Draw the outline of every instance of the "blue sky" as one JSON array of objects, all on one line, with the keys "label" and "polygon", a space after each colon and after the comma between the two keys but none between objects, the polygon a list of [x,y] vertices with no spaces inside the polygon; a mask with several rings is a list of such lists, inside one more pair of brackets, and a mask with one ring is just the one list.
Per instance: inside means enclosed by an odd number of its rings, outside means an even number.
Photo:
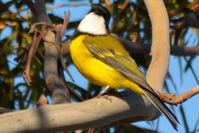
[{"label": "blue sky", "polygon": [[[197,84],[190,70],[187,71],[183,76],[183,81],[181,84],[180,78],[180,74],[178,60],[179,57],[171,56],[170,60],[169,71],[173,76],[174,82],[176,83],[177,87],[178,94],[180,94],[193,87],[197,85]],[[199,96],[196,95],[187,101],[182,104],[182,105],[185,109],[186,116],[188,120],[188,122],[190,129],[193,129],[197,120],[198,120],[199,116],[198,106]],[[71,14],[70,21],[78,20],[82,18],[89,10],[89,6],[84,6],[80,7],[65,7],[54,10],[49,12],[57,15],[63,17],[64,15],[64,11],[68,11],[69,10]],[[86,79],[79,73],[75,67],[71,65],[70,67],[69,65],[69,70],[72,74],[75,80],[75,83],[84,88],[87,88],[88,83]],[[164,116],[161,116],[160,121],[159,130],[163,133],[175,133],[175,131],[167,120]],[[191,30],[187,36],[186,35],[186,40],[190,46],[196,45],[197,41],[194,40],[199,38],[194,35],[191,35]],[[178,128],[180,133],[185,133],[183,126],[184,128],[184,126],[182,122],[182,117],[180,116],[179,109],[179,104],[175,109],[177,114],[177,118],[178,118],[180,122],[179,128]],[[199,57],[196,57],[193,62],[192,64],[193,68],[195,70],[197,77],[199,74],[198,70],[199,62]],[[145,122],[135,122],[137,123],[132,123],[134,124],[142,127],[146,127],[151,128],[150,125]],[[3,31],[3,32],[0,37],[0,39],[9,35],[10,33],[9,27]],[[14,67],[13,66],[16,62],[15,63],[13,59],[14,57],[13,55],[9,57],[10,65],[10,67]],[[170,90],[174,93],[176,93],[174,88],[169,80],[167,80]],[[56,4],[60,4],[62,3],[66,4],[68,2],[65,0],[57,0]],[[185,67],[185,62],[184,60],[181,56],[183,67]],[[23,80],[22,78],[18,78],[15,82],[19,82],[19,80]],[[66,33],[71,35],[71,32]],[[70,80],[67,76],[65,77],[69,80]],[[85,4],[86,0],[84,1]]]}]

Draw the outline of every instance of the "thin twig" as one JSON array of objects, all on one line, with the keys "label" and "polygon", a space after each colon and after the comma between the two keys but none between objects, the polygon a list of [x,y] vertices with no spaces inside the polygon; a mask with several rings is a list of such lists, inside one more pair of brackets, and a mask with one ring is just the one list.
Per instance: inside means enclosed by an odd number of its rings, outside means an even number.
[{"label": "thin twig", "polygon": [[29,51],[27,60],[24,72],[23,73],[23,77],[26,82],[28,86],[31,86],[32,81],[30,75],[30,66],[33,58],[38,48],[40,42],[44,35],[44,28],[43,26],[41,32],[38,32],[36,29],[33,37],[33,42],[32,42],[29,50],[27,51]]},{"label": "thin twig", "polygon": [[57,35],[56,40],[56,44],[55,46],[57,47],[60,61],[63,68],[66,72],[72,81],[74,82],[74,80],[72,76],[67,68],[66,64],[64,63],[64,59],[62,54],[61,53],[61,39],[63,36],[66,29],[68,25],[68,23],[70,16],[70,12],[66,13],[65,11],[64,20],[64,21],[62,25],[61,26],[57,26],[56,29]]},{"label": "thin twig", "polygon": [[199,86],[197,86],[193,88],[188,90],[182,94],[178,96],[177,96],[174,94],[162,92],[158,92],[160,97],[164,102],[175,105],[182,103],[194,96],[199,93]]}]

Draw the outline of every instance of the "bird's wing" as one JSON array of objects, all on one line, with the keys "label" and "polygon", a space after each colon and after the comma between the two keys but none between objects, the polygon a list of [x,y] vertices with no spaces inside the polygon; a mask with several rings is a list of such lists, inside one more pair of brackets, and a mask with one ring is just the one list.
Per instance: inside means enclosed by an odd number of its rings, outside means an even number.
[{"label": "bird's wing", "polygon": [[143,74],[139,69],[135,62],[134,61],[130,56],[128,53],[118,41],[111,36],[91,36],[93,37],[88,36],[85,40],[84,43],[93,56],[94,56],[106,64],[112,67],[120,72],[128,78],[134,82],[135,82],[140,85],[143,90],[144,95],[152,102],[159,111],[165,114],[165,115],[169,120],[175,129],[177,130],[177,125],[178,121],[174,114],[170,111],[168,107],[163,103],[157,94],[147,83]]},{"label": "bird's wing", "polygon": [[121,43],[116,40],[116,39],[109,35],[105,36],[91,36],[93,37],[88,36],[85,40],[84,43],[90,52],[97,58],[108,65],[109,65],[120,72],[124,75],[131,80],[135,82],[141,86],[148,91],[149,91],[155,95],[156,95],[155,91],[149,86],[145,79],[145,78],[144,74],[140,71],[138,67],[134,61],[130,56],[128,53],[121,44]]}]

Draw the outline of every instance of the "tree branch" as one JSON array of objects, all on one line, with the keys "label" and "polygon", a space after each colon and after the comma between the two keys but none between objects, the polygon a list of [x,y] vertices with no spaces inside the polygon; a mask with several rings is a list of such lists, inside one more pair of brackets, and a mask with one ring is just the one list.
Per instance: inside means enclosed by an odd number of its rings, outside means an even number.
[{"label": "tree branch", "polygon": [[[14,112],[4,113],[8,111],[7,110],[2,114],[0,116],[0,132],[13,133],[13,132],[20,133],[30,133],[39,132],[46,133],[44,132],[65,131],[71,131],[77,129],[87,129],[91,127],[99,128],[100,127],[106,127],[114,125],[118,125],[122,124],[136,121],[149,120],[153,120],[159,116],[159,111],[144,97],[139,96],[131,91],[124,91],[107,97],[93,98],[89,100],[80,103],[74,104],[68,104],[50,105],[42,106],[36,109],[32,110],[26,110]],[[166,102],[173,104],[177,104],[185,101],[194,95],[199,93],[199,86],[189,90],[178,97],[174,95],[160,92],[160,97]]]},{"label": "tree branch", "polygon": [[27,0],[26,3],[30,9],[33,14],[33,18],[34,17],[36,22],[45,22],[49,24],[50,24],[52,23],[46,12],[45,5],[45,1],[43,0],[35,0],[34,2],[31,0]]},{"label": "tree branch", "polygon": [[169,62],[170,53],[169,36],[169,21],[167,12],[163,1],[161,0],[144,0],[146,6],[148,10],[149,16],[151,20],[152,28],[152,44],[151,49],[152,59],[147,72],[146,79],[147,77],[147,82],[149,83],[151,87],[157,90],[161,90],[163,87],[163,85]]},{"label": "tree branch", "polygon": [[139,96],[131,91],[125,91],[113,96],[104,97],[96,98],[79,103],[75,104],[68,104],[50,105],[42,106],[37,109],[31,110],[26,110],[15,112],[8,113],[0,115],[0,131],[4,133],[9,133],[13,132],[22,133],[44,132],[63,131],[70,131],[78,129],[87,129],[91,127],[97,128],[99,127],[106,126],[119,121],[127,121],[127,119],[132,121],[151,120],[155,119],[159,116],[159,112],[151,103],[151,102],[144,98]]},{"label": "tree branch", "polygon": [[[66,27],[61,29],[60,28],[60,33],[55,29],[59,26],[50,26],[52,23],[47,14],[45,8],[45,4],[44,0],[35,0],[33,4],[32,0],[27,0],[27,2],[26,2],[28,6],[31,10],[36,21],[39,22],[44,22],[49,25],[46,25],[48,26],[43,25],[45,28],[45,34],[43,38],[45,40],[44,43],[45,48],[44,65],[44,75],[46,83],[48,87],[53,93],[53,98],[52,96],[53,102],[54,104],[58,103],[62,103],[67,101],[67,91],[68,91],[64,83],[60,80],[58,70],[58,66],[59,52],[56,46],[56,45],[59,46],[61,41],[61,38],[63,34],[63,29],[65,30]],[[65,24],[64,22],[65,26],[67,26],[66,22]],[[57,31],[55,35],[54,31]]]},{"label": "tree branch", "polygon": [[174,94],[167,93],[161,92],[159,92],[159,95],[162,100],[167,103],[175,105],[178,104],[185,102],[186,100],[194,96],[199,93],[199,86],[197,86],[195,87],[191,89],[190,89],[182,94],[178,96],[177,96]]},{"label": "tree branch", "polygon": [[[139,44],[141,43],[136,42],[132,42],[129,40],[119,37],[120,40],[126,49],[127,49],[129,53],[133,55],[134,54],[149,54],[150,52],[151,45]],[[197,45],[192,47],[180,46],[170,46],[171,50],[171,55],[180,56],[194,56],[199,54],[199,44]],[[65,46],[63,47],[68,47],[66,46]],[[67,50],[66,52],[68,52]]]}]

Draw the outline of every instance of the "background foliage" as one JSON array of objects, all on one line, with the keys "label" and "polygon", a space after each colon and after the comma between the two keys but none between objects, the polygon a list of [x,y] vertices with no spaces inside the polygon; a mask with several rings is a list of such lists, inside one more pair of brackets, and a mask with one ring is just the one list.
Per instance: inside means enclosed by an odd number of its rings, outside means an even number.
[{"label": "background foliage", "polygon": [[[41,94],[44,94],[48,96],[50,101],[51,94],[46,88],[43,76],[42,56],[38,56],[35,57],[31,66],[31,76],[33,81],[31,87],[28,87],[22,78],[22,74],[25,67],[25,62],[27,55],[27,50],[31,41],[32,36],[29,32],[29,28],[34,21],[31,13],[27,6],[25,5],[23,0],[12,1],[4,0],[0,2],[0,54],[1,58],[0,63],[0,106],[11,109],[16,109],[18,110],[26,108],[33,108],[36,104]],[[97,1],[92,0],[88,1],[84,0],[66,0],[61,3],[55,0],[46,0],[47,11],[53,23],[62,23],[63,19],[63,12],[74,8],[71,17],[76,16],[76,18],[70,21],[63,42],[69,42],[75,28],[83,16],[77,15],[81,11],[80,7],[89,7],[89,3],[100,3],[105,5],[110,10],[112,17],[110,27],[112,32],[122,37],[130,40],[134,42],[146,45],[146,46],[151,44],[151,26],[146,8],[142,0],[115,0],[109,4],[108,0],[101,0]],[[164,0],[169,14],[171,31],[170,33],[171,37],[171,45],[176,46],[192,46],[195,44],[199,44],[199,23],[198,18],[199,20],[198,4],[198,0]],[[178,64],[170,67],[177,67],[179,70],[179,76],[175,73],[168,71],[167,79],[165,82],[165,89],[169,92],[171,88],[178,88],[173,78],[178,77],[180,83],[187,82],[182,79],[188,70],[195,81],[199,85],[198,73],[193,68],[192,64],[198,60],[196,55],[186,56],[176,57]],[[71,97],[73,101],[79,101],[91,98],[97,95],[101,87],[89,83],[88,87],[85,88],[81,87],[74,83],[69,81],[68,83],[76,89],[71,89]],[[199,120],[193,123],[188,117],[188,115],[185,111],[183,106],[179,106],[179,117],[181,117],[180,121],[183,126],[183,132],[195,132],[199,130],[198,124]],[[155,124],[147,123],[151,126],[151,130],[140,128],[130,125],[121,126],[110,129],[105,129],[104,132],[154,132],[158,131],[158,120]],[[150,55],[142,53],[144,54],[131,54],[143,70],[145,72],[150,61]],[[68,52],[66,55],[66,62],[68,65],[72,65],[72,63]],[[42,55],[44,50],[42,45],[40,45],[39,50]],[[189,122],[194,125],[194,128],[190,128]],[[177,89],[175,93],[179,93]],[[74,78],[77,75],[73,75]],[[190,89],[193,86],[189,86]]]}]

